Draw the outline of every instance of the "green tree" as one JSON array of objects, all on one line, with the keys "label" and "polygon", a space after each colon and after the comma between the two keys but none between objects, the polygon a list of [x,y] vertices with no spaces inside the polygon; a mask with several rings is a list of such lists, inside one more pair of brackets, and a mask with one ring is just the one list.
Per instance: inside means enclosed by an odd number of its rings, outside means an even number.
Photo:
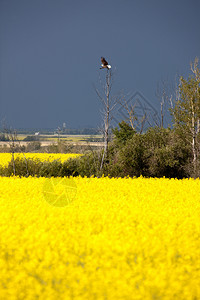
[{"label": "green tree", "polygon": [[195,63],[191,63],[191,70],[193,74],[187,79],[184,79],[182,76],[180,79],[180,83],[179,87],[180,93],[180,99],[176,101],[172,114],[174,119],[174,123],[175,129],[178,135],[185,141],[190,145],[192,153],[193,169],[193,175],[194,177],[198,176],[198,166],[200,145],[199,141],[200,131],[200,71],[198,67],[198,59],[196,58],[194,62]]},{"label": "green tree", "polygon": [[125,145],[128,139],[131,139],[132,137],[136,132],[129,124],[124,121],[123,121],[119,123],[119,128],[117,127],[112,130],[113,134],[114,134],[115,144],[120,147]]}]

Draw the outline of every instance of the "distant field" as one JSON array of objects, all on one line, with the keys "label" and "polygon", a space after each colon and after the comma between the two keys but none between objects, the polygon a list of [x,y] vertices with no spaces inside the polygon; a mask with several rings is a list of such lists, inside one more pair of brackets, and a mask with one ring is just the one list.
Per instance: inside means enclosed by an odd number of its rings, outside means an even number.
[{"label": "distant field", "polygon": [[[102,135],[59,135],[61,136],[55,135],[39,135],[38,138],[38,140],[43,141],[55,141],[60,140],[76,142],[92,140],[96,141],[97,140],[102,139]],[[21,134],[17,136],[20,141],[22,141],[28,136],[35,137],[35,135],[27,135]]]},{"label": "distant field", "polygon": [[[57,143],[59,141],[64,141],[71,144],[76,145],[85,145],[102,146],[103,144],[102,135],[60,135],[58,138],[58,135],[39,135],[38,137],[38,141],[40,141],[42,147],[43,146],[48,146],[51,144]],[[35,137],[35,135],[31,135],[19,134],[17,137],[17,138],[21,145],[28,145],[26,144],[32,141],[24,141],[25,138],[27,138],[27,136],[33,138]],[[8,145],[8,142],[0,142],[0,145]]]}]

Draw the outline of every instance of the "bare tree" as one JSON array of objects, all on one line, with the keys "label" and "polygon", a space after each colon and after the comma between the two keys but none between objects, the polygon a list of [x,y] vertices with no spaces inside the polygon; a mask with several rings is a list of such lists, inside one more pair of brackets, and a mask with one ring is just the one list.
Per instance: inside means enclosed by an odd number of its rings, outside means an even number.
[{"label": "bare tree", "polygon": [[163,79],[157,84],[156,96],[158,99],[160,103],[160,127],[163,128],[164,126],[164,121],[166,114],[166,113],[168,106],[172,104],[172,90],[171,86],[168,81],[169,80]]},{"label": "bare tree", "polygon": [[16,130],[12,130],[5,127],[4,126],[4,131],[5,133],[9,144],[10,150],[12,157],[13,172],[14,176],[16,175],[15,160],[15,151],[16,147],[15,143],[17,135],[17,134]]},{"label": "bare tree", "polygon": [[[196,57],[194,61],[195,62],[190,64],[191,70],[195,77],[196,82],[195,91],[195,95],[197,99],[198,105],[200,104],[200,91],[199,93],[200,89],[200,68],[199,70],[198,65],[199,59]],[[198,113],[197,118],[196,134],[198,137],[198,135],[200,131],[200,113]]]},{"label": "bare tree", "polygon": [[136,103],[132,104],[129,104],[125,96],[121,96],[118,101],[119,105],[124,108],[127,114],[127,119],[129,122],[133,130],[136,130],[137,127],[140,128],[140,133],[142,133],[146,122],[147,120],[147,116],[146,112],[140,117],[137,116],[135,111]]},{"label": "bare tree", "polygon": [[12,157],[11,162],[12,160],[13,172],[14,177],[16,174],[15,156],[15,153],[19,151],[23,154],[25,162],[26,168],[27,176],[29,175],[28,168],[28,163],[26,157],[24,153],[24,151],[22,151],[22,147],[20,143],[20,140],[18,139],[17,132],[15,129],[9,128],[4,124],[3,126],[3,130],[6,136],[6,138],[8,142],[10,149],[10,150]]},{"label": "bare tree", "polygon": [[190,96],[191,109],[192,115],[192,122],[191,126],[192,136],[192,146],[193,156],[194,174],[196,175],[197,162],[197,158],[199,153],[199,143],[198,139],[200,130],[200,110],[199,106],[200,104],[200,70],[198,67],[198,58],[196,57],[193,63],[190,64],[191,70],[194,75],[195,80],[193,88],[193,92]]},{"label": "bare tree", "polygon": [[104,161],[107,155],[108,151],[109,134],[110,128],[110,122],[112,118],[112,113],[114,109],[118,102],[117,100],[118,100],[116,96],[114,97],[111,96],[111,92],[113,81],[113,75],[112,71],[107,69],[106,71],[105,78],[104,82],[102,82],[100,74],[99,75],[99,82],[101,86],[101,90],[99,90],[95,85],[94,87],[97,95],[102,105],[102,111],[101,111],[103,118],[103,127],[104,145],[104,149],[101,161],[100,171],[102,169]]},{"label": "bare tree", "polygon": [[62,131],[60,127],[58,127],[56,131],[58,136],[58,142],[60,142],[60,136]]}]

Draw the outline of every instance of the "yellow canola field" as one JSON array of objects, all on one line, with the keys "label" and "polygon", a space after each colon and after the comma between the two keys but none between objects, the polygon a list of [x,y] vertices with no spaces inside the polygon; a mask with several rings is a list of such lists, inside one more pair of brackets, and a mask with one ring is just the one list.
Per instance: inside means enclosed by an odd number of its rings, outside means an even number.
[{"label": "yellow canola field", "polygon": [[124,299],[142,300],[149,299],[185,299],[189,300],[200,299],[200,180],[150,179],[140,178],[136,179],[106,178],[80,178],[60,179],[1,177],[0,183],[0,299],[45,299],[84,299],[88,300],[105,299],[111,300]]},{"label": "yellow canola field", "polygon": [[[67,153],[69,154],[53,153],[15,153],[14,156],[15,158],[19,157],[24,158],[24,155],[28,160],[28,158],[33,159],[38,159],[42,161],[47,161],[60,160],[62,163],[70,158],[74,158],[80,156],[80,154],[75,154]],[[0,165],[4,166],[8,165],[9,161],[11,161],[12,157],[12,154],[10,153],[0,153]]]}]

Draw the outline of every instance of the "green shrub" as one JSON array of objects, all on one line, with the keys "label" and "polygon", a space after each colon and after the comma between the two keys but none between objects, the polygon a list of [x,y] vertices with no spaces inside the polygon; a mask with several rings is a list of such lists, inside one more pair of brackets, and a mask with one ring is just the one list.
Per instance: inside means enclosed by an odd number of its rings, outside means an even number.
[{"label": "green shrub", "polygon": [[191,174],[191,162],[192,154],[189,145],[177,136],[175,131],[168,128],[164,129],[159,127],[151,128],[144,134],[137,134],[129,135],[130,129],[128,126],[124,126],[117,131],[116,129],[117,136],[114,139],[113,145],[110,147],[109,154],[108,174],[115,177],[122,176],[144,176],[159,177],[180,178],[187,177]]},{"label": "green shrub", "polygon": [[67,160],[63,163],[59,160],[55,160],[51,162],[47,161],[40,161],[39,159],[35,159],[27,158],[29,159],[21,158],[16,158],[14,162],[14,168],[12,159],[8,164],[8,166],[4,167],[0,166],[0,176],[13,176],[15,168],[15,176],[35,176],[50,177],[79,176],[79,175],[83,177],[88,176],[89,177],[93,175],[97,176],[100,174],[99,171],[100,164],[99,160],[99,156],[95,153],[88,153],[84,156]]},{"label": "green shrub", "polygon": [[116,128],[112,130],[113,134],[114,134],[114,138],[115,144],[116,146],[121,147],[125,145],[127,141],[131,139],[137,131],[133,130],[131,126],[124,121],[123,120],[120,124],[119,122],[119,128]]},{"label": "green shrub", "polygon": [[39,137],[34,135],[28,136],[30,135],[26,136],[23,140],[24,141],[38,141]]}]

